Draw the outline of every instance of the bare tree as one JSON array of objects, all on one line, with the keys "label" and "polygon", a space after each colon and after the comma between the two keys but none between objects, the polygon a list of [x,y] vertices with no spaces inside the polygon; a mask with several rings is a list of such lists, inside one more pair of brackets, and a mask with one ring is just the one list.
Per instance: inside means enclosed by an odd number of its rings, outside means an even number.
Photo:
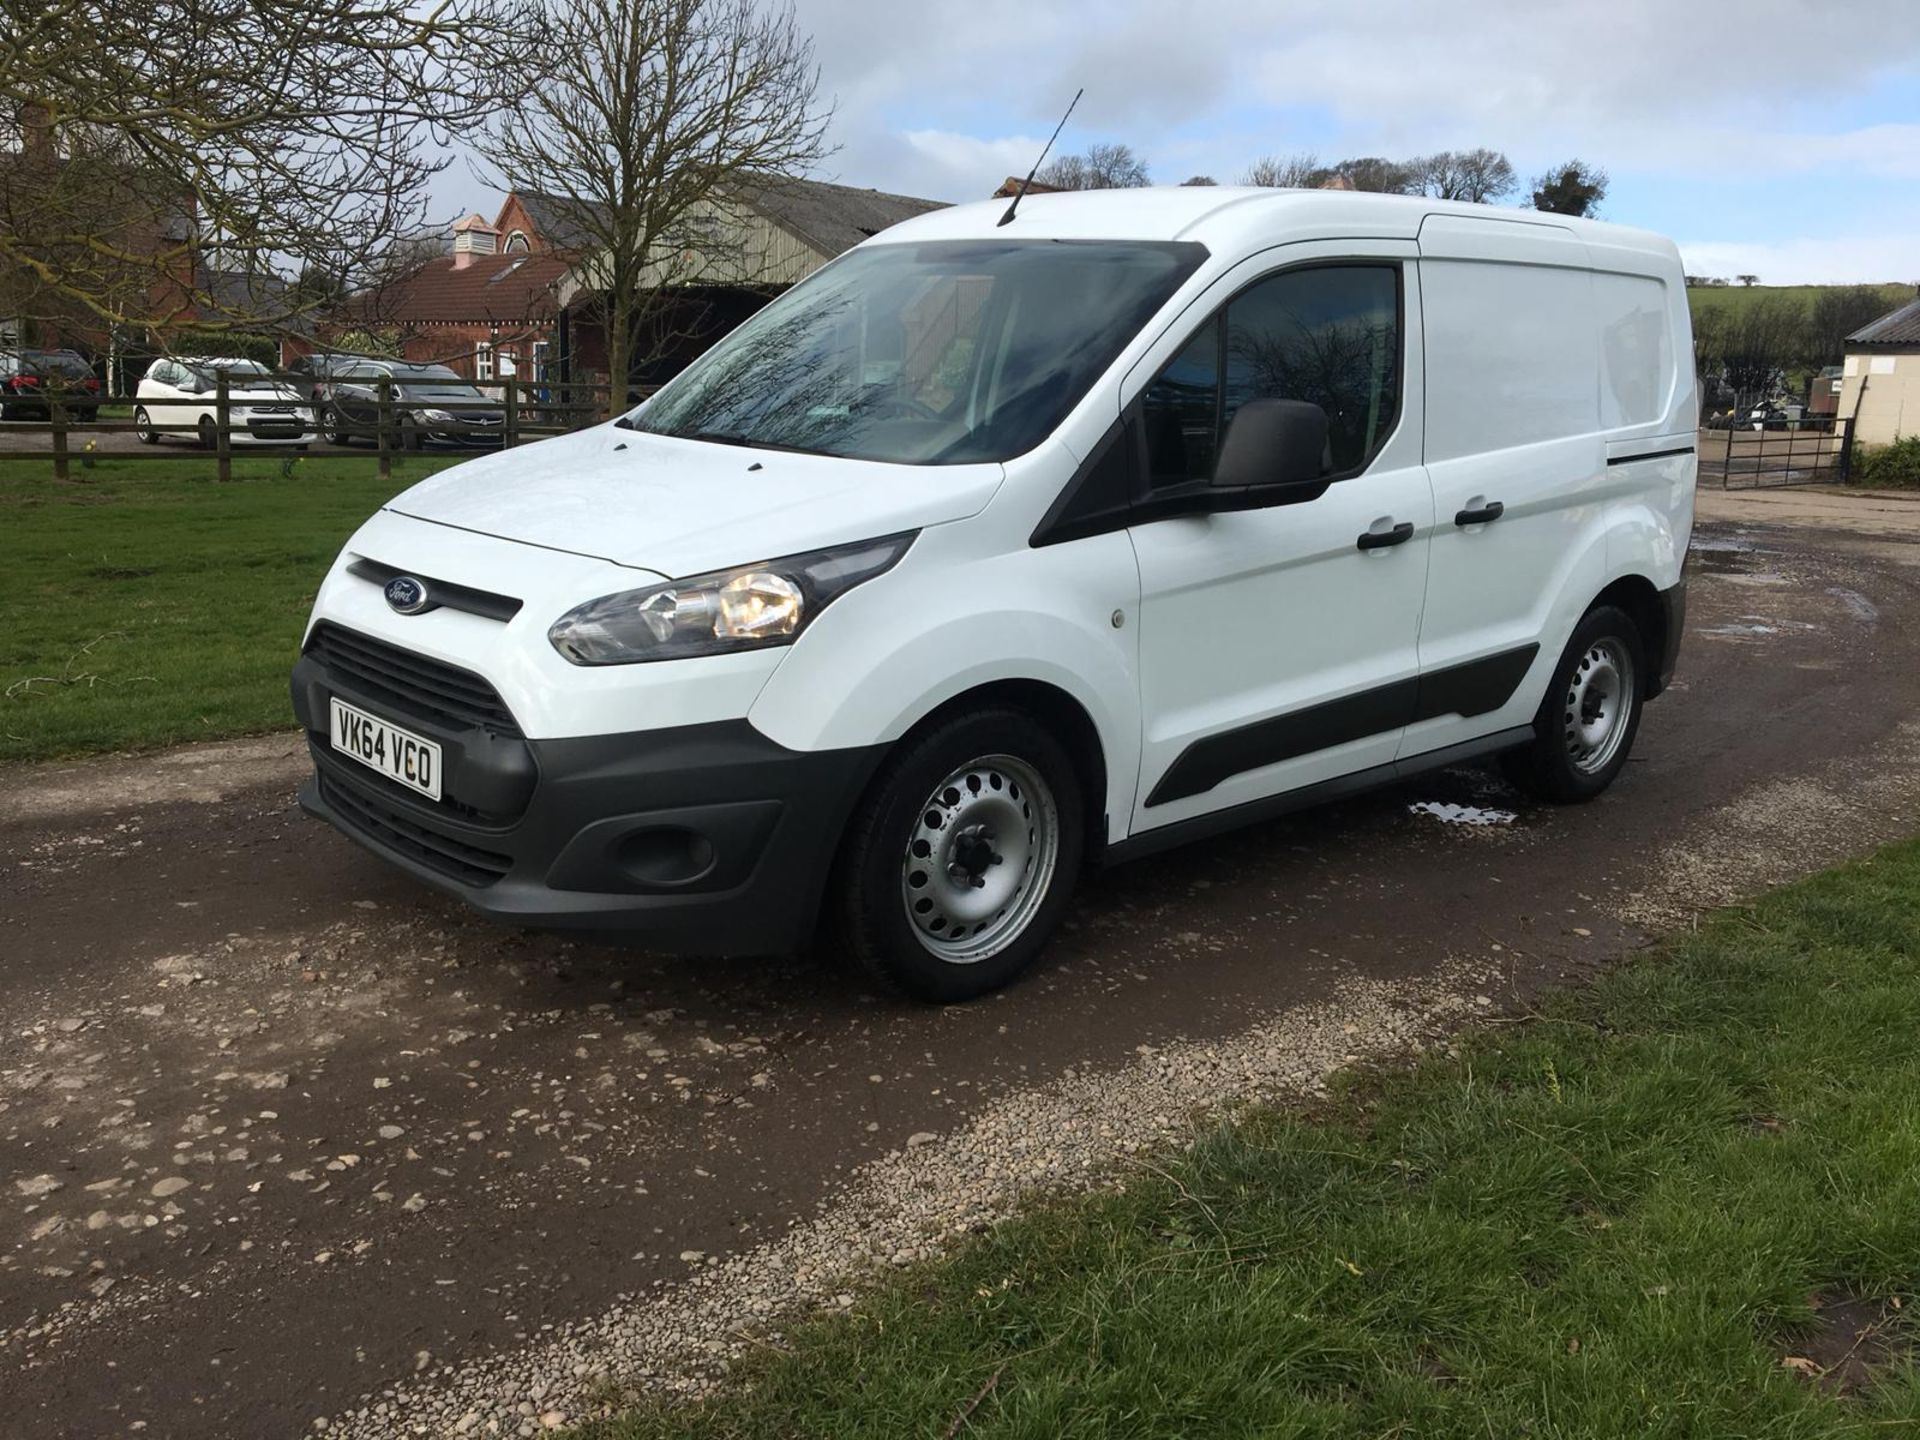
[{"label": "bare tree", "polygon": [[1332,172],[1312,153],[1301,153],[1288,157],[1262,156],[1251,164],[1241,178],[1243,185],[1279,188],[1318,188]]},{"label": "bare tree", "polygon": [[1490,203],[1512,193],[1519,185],[1512,163],[1501,152],[1483,147],[1465,151],[1441,151],[1409,163],[1418,174],[1422,193],[1436,198],[1475,203]]},{"label": "bare tree", "polygon": [[636,333],[653,329],[675,286],[694,282],[753,283],[750,265],[728,238],[738,219],[733,196],[809,169],[829,152],[824,139],[831,109],[820,102],[812,42],[798,30],[790,4],[761,8],[750,0],[554,0],[548,12],[555,39],[546,75],[495,116],[480,147],[487,165],[507,187],[545,196],[559,214],[578,259],[576,273],[604,325],[615,408],[633,364]]},{"label": "bare tree", "polygon": [[1048,162],[1035,177],[1038,181],[1058,190],[1081,190],[1143,187],[1152,184],[1146,163],[1125,144],[1103,142],[1091,146],[1084,154],[1059,156]]},{"label": "bare tree", "polygon": [[1418,193],[1422,179],[1417,162],[1396,162],[1377,157],[1358,157],[1341,161],[1331,168],[1332,175],[1342,178],[1356,191],[1397,194]]},{"label": "bare tree", "polygon": [[1553,168],[1534,178],[1531,188],[1532,207],[1541,211],[1579,217],[1595,217],[1608,189],[1609,177],[1603,169],[1574,158]]},{"label": "bare tree", "polygon": [[534,0],[446,0],[429,7],[393,0],[0,0],[0,244],[0,275],[36,314],[109,333],[191,325],[203,330],[256,330],[295,319],[316,292],[275,278],[317,267],[352,285],[381,264],[394,238],[421,225],[428,179],[448,162],[444,142],[493,106],[502,85],[521,86],[542,46]]},{"label": "bare tree", "polygon": [[1758,274],[1740,274],[1735,277],[1743,287],[1751,287],[1757,284],[1759,280]]}]

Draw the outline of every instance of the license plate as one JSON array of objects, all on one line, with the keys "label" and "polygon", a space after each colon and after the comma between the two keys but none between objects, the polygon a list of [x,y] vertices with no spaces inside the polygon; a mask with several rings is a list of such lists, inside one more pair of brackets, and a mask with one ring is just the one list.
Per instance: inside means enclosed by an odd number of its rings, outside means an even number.
[{"label": "license plate", "polygon": [[393,780],[436,801],[441,798],[441,746],[347,704],[336,698],[330,700],[330,730],[332,747]]}]

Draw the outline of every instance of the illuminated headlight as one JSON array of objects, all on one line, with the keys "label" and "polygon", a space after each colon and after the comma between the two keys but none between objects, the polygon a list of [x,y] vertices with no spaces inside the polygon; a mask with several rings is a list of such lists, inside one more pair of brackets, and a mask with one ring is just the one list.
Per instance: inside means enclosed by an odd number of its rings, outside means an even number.
[{"label": "illuminated headlight", "polygon": [[550,643],[572,664],[590,666],[686,658],[788,644],[835,598],[891,568],[907,550],[917,531],[687,578],[595,599],[570,611],[549,629]]}]

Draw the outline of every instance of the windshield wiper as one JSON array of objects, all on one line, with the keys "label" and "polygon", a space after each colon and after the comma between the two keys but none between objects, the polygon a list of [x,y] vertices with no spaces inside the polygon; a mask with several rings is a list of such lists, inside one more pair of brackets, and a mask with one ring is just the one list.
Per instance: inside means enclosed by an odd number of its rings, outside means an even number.
[{"label": "windshield wiper", "polygon": [[753,438],[736,432],[727,432],[698,430],[685,432],[663,432],[679,438],[743,448],[748,448],[787,453],[818,455],[831,453],[814,448]]},{"label": "windshield wiper", "polygon": [[631,414],[625,414],[612,422],[615,428],[626,430],[638,430],[639,426]]}]

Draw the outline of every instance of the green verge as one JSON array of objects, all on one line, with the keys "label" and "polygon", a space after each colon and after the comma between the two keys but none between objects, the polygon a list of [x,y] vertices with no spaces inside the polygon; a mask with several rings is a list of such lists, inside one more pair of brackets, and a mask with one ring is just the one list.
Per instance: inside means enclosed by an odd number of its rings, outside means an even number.
[{"label": "green verge", "polygon": [[1208,1133],[1193,1152],[1128,1181],[1124,1192],[1058,1204],[1000,1226],[949,1260],[889,1282],[847,1316],[812,1322],[744,1364],[723,1392],[698,1406],[650,1405],[579,1432],[584,1437],[903,1437],[1862,1436],[1920,1428],[1920,1386],[1902,1362],[1904,1309],[1854,1353],[1885,1361],[1868,1385],[1834,1386],[1805,1373],[1837,1361],[1851,1334],[1821,1335],[1841,1296],[1879,1302],[1912,1294],[1920,1260],[1920,847],[1912,842],[1722,915],[1661,952],[1550,1000],[1532,1021],[1466,1037],[1457,1056],[1367,1080],[1309,1119],[1267,1109]]},{"label": "green verge", "polygon": [[54,758],[254,733],[291,726],[286,680],[316,587],[345,538],[392,494],[452,460],[408,456],[383,483],[373,457],[310,459],[285,477],[278,458],[236,458],[233,484],[215,483],[209,458],[172,461],[102,459],[67,483],[20,477],[0,463],[0,762]]}]

